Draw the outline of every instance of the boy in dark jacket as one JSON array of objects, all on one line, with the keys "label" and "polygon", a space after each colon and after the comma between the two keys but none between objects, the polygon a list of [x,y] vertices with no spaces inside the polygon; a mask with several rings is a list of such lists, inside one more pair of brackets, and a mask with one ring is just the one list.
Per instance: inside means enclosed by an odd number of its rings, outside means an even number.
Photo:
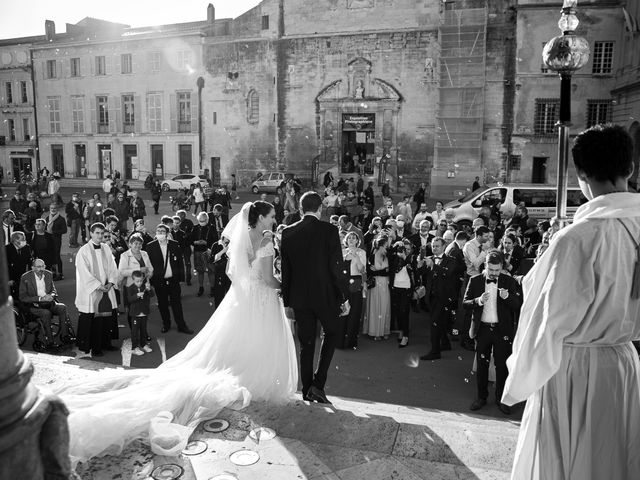
[{"label": "boy in dark jacket", "polygon": [[154,294],[150,287],[149,283],[144,284],[144,275],[141,271],[137,270],[132,273],[134,283],[126,288],[126,294],[129,307],[129,315],[132,321],[131,327],[132,331],[132,354],[138,356],[152,352],[152,350],[146,342],[147,336],[147,321],[150,311],[150,299]]}]

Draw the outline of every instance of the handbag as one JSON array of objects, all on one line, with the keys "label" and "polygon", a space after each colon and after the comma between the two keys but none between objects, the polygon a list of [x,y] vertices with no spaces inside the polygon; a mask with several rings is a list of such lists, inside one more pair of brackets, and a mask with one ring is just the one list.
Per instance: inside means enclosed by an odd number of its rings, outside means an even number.
[{"label": "handbag", "polygon": [[425,286],[421,285],[414,289],[413,299],[415,300],[419,300],[425,297],[426,295],[426,290]]},{"label": "handbag", "polygon": [[367,289],[371,289],[375,287],[376,285],[376,277],[372,275],[368,276],[366,281],[367,287]]},{"label": "handbag", "polygon": [[94,316],[99,317],[110,317],[112,314],[112,304],[108,294],[108,292],[103,292],[102,296],[98,303]]}]

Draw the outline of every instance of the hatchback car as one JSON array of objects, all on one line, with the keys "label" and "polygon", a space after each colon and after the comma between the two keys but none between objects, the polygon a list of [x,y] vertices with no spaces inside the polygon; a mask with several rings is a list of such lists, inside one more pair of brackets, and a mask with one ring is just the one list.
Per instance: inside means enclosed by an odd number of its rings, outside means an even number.
[{"label": "hatchback car", "polygon": [[293,176],[282,172],[267,172],[255,180],[251,185],[251,190],[254,194],[265,193],[274,193],[279,195],[283,193],[286,181]]}]

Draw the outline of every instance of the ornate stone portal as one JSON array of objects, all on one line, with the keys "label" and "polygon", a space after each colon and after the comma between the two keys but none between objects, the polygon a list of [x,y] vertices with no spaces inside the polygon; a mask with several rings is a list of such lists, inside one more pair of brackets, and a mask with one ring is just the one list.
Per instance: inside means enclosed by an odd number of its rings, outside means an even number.
[{"label": "ornate stone portal", "polygon": [[338,175],[348,175],[360,173],[369,177],[377,177],[379,184],[388,179],[394,184],[397,158],[397,133],[398,116],[403,98],[398,90],[387,81],[372,76],[372,63],[368,60],[360,57],[349,62],[346,78],[335,80],[324,88],[316,97],[317,115],[317,143],[320,147],[319,153],[321,165],[320,170],[337,170]]}]

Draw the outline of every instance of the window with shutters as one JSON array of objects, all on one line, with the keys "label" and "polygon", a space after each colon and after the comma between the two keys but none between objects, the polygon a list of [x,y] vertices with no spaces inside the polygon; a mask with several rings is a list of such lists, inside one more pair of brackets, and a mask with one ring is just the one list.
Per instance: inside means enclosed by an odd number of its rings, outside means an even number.
[{"label": "window with shutters", "polygon": [[97,109],[98,133],[109,133],[109,117],[108,96],[96,96],[97,105]]},{"label": "window with shutters", "polygon": [[60,103],[60,97],[48,97],[47,102],[49,111],[50,133],[61,133]]},{"label": "window with shutters", "polygon": [[11,104],[13,103],[12,84],[11,82],[6,82],[5,85],[5,91],[6,95],[5,96],[6,102],[7,104]]},{"label": "window with shutters", "polygon": [[135,117],[134,96],[129,94],[130,95],[123,95],[122,98],[123,124],[123,133],[133,133],[135,125]]},{"label": "window with shutters", "polygon": [[251,90],[249,93],[247,100],[247,119],[248,123],[253,124],[257,124],[259,121],[259,97],[257,91]]},{"label": "window with shutters", "polygon": [[559,110],[560,104],[559,99],[536,99],[534,121],[534,133],[537,135],[553,135],[555,132],[555,126],[559,118]]},{"label": "window with shutters", "polygon": [[31,140],[29,119],[27,118],[23,118],[23,138],[25,142],[27,142]]},{"label": "window with shutters", "polygon": [[10,141],[14,141],[16,140],[15,121],[16,120],[11,119],[7,119],[7,121],[8,137]]},{"label": "window with shutters", "polygon": [[126,54],[122,54],[121,57],[121,73],[124,74],[128,74],[132,73],[132,54],[128,53]]},{"label": "window with shutters", "polygon": [[598,41],[594,43],[592,73],[595,74],[611,74],[613,65],[614,42],[608,41]]},{"label": "window with shutters", "polygon": [[70,61],[70,69],[71,77],[80,77],[81,75],[80,58],[71,58]]},{"label": "window with shutters", "polygon": [[587,128],[591,127],[595,125],[609,123],[611,120],[611,100],[587,100],[587,115],[586,124]]},{"label": "window with shutters", "polygon": [[95,74],[100,76],[105,75],[106,75],[106,57],[104,56],[96,56],[95,59]]},{"label": "window with shutters", "polygon": [[162,132],[162,95],[159,93],[148,93],[147,96],[147,112],[149,132]]},{"label": "window with shutters", "polygon": [[178,133],[187,133],[191,132],[191,92],[178,92],[177,96],[178,100]]},{"label": "window with shutters", "polygon": [[84,133],[84,97],[80,96],[72,96],[71,99],[72,123],[73,125],[73,133]]},{"label": "window with shutters", "polygon": [[187,50],[182,50],[177,52],[177,63],[178,67],[182,69],[186,69],[191,66],[191,51]]},{"label": "window with shutters", "polygon": [[49,79],[53,79],[57,78],[56,64],[56,60],[47,60],[46,63],[46,78]]},{"label": "window with shutters", "polygon": [[159,73],[161,69],[161,53],[159,52],[151,52],[149,55],[149,68],[152,74],[153,73]]},{"label": "window with shutters", "polygon": [[22,81],[20,82],[21,88],[21,102],[24,103],[28,103],[27,83],[26,81]]}]

